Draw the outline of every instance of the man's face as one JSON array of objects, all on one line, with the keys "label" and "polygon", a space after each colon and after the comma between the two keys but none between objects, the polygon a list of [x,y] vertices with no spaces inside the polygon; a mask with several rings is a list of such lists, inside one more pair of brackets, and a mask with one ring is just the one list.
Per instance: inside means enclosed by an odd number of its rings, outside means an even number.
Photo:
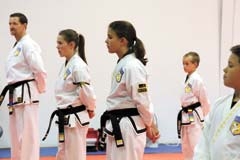
[{"label": "man's face", "polygon": [[20,36],[25,33],[26,27],[27,24],[24,24],[20,23],[19,18],[20,17],[10,17],[9,22],[9,26],[11,35],[16,36],[14,37],[19,36]]}]

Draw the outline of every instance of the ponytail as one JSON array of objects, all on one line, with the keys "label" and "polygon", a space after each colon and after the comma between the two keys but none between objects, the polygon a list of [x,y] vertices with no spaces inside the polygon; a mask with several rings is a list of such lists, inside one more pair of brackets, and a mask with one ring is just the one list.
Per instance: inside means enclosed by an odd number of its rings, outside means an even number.
[{"label": "ponytail", "polygon": [[82,59],[86,64],[87,62],[85,55],[85,40],[83,36],[84,35],[79,34],[78,38],[79,36],[78,49],[78,54]]},{"label": "ponytail", "polygon": [[133,42],[135,42],[133,45],[133,49],[135,53],[136,58],[137,58],[144,64],[142,65],[146,65],[148,61],[148,59],[146,58],[144,58],[146,53],[145,50],[144,46],[142,42],[139,38],[135,38],[137,39]]}]

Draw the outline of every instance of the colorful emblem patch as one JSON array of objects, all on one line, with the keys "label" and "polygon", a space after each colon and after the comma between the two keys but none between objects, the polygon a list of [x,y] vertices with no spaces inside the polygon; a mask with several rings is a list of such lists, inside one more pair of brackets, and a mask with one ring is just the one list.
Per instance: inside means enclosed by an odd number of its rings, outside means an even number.
[{"label": "colorful emblem patch", "polygon": [[139,84],[138,87],[138,91],[139,93],[146,92],[147,92],[147,85],[145,84]]},{"label": "colorful emblem patch", "polygon": [[119,83],[121,80],[124,73],[123,69],[121,67],[120,71],[116,74],[116,78],[115,76],[117,82]]},{"label": "colorful emblem patch", "polygon": [[231,125],[230,129],[231,133],[235,136],[236,135],[240,135],[240,116],[236,116],[234,120]]},{"label": "colorful emblem patch", "polygon": [[66,80],[66,79],[71,73],[72,72],[68,69],[67,68],[64,74],[64,80]]},{"label": "colorful emblem patch", "polygon": [[15,50],[14,55],[17,56],[20,54],[21,50],[21,48],[19,47]]},{"label": "colorful emblem patch", "polygon": [[192,90],[192,85],[188,83],[186,87],[185,88],[185,93],[190,93]]}]

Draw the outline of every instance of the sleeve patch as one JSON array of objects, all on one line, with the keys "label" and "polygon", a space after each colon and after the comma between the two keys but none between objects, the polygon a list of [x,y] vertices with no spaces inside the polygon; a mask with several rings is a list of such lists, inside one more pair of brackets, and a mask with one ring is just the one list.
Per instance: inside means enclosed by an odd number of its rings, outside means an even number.
[{"label": "sleeve patch", "polygon": [[138,87],[138,91],[139,93],[146,92],[147,92],[147,85],[145,84],[139,84]]}]

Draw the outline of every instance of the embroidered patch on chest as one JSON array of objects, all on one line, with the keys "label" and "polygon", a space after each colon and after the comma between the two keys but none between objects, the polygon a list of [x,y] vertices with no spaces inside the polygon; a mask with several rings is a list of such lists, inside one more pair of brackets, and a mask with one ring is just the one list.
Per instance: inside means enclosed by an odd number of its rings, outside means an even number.
[{"label": "embroidered patch on chest", "polygon": [[66,80],[66,79],[71,73],[70,69],[66,69],[66,70],[64,74],[64,80]]},{"label": "embroidered patch on chest", "polygon": [[240,135],[240,116],[236,116],[234,119],[234,120],[231,125],[230,128],[231,133],[235,136],[236,135]]},{"label": "embroidered patch on chest", "polygon": [[21,48],[19,47],[15,50],[14,55],[17,56],[20,54],[21,50]]},{"label": "embroidered patch on chest", "polygon": [[115,77],[117,82],[119,83],[121,80],[124,73],[123,69],[121,68],[119,72],[117,73]]},{"label": "embroidered patch on chest", "polygon": [[186,87],[185,88],[185,93],[190,93],[192,90],[192,85],[188,83]]}]

